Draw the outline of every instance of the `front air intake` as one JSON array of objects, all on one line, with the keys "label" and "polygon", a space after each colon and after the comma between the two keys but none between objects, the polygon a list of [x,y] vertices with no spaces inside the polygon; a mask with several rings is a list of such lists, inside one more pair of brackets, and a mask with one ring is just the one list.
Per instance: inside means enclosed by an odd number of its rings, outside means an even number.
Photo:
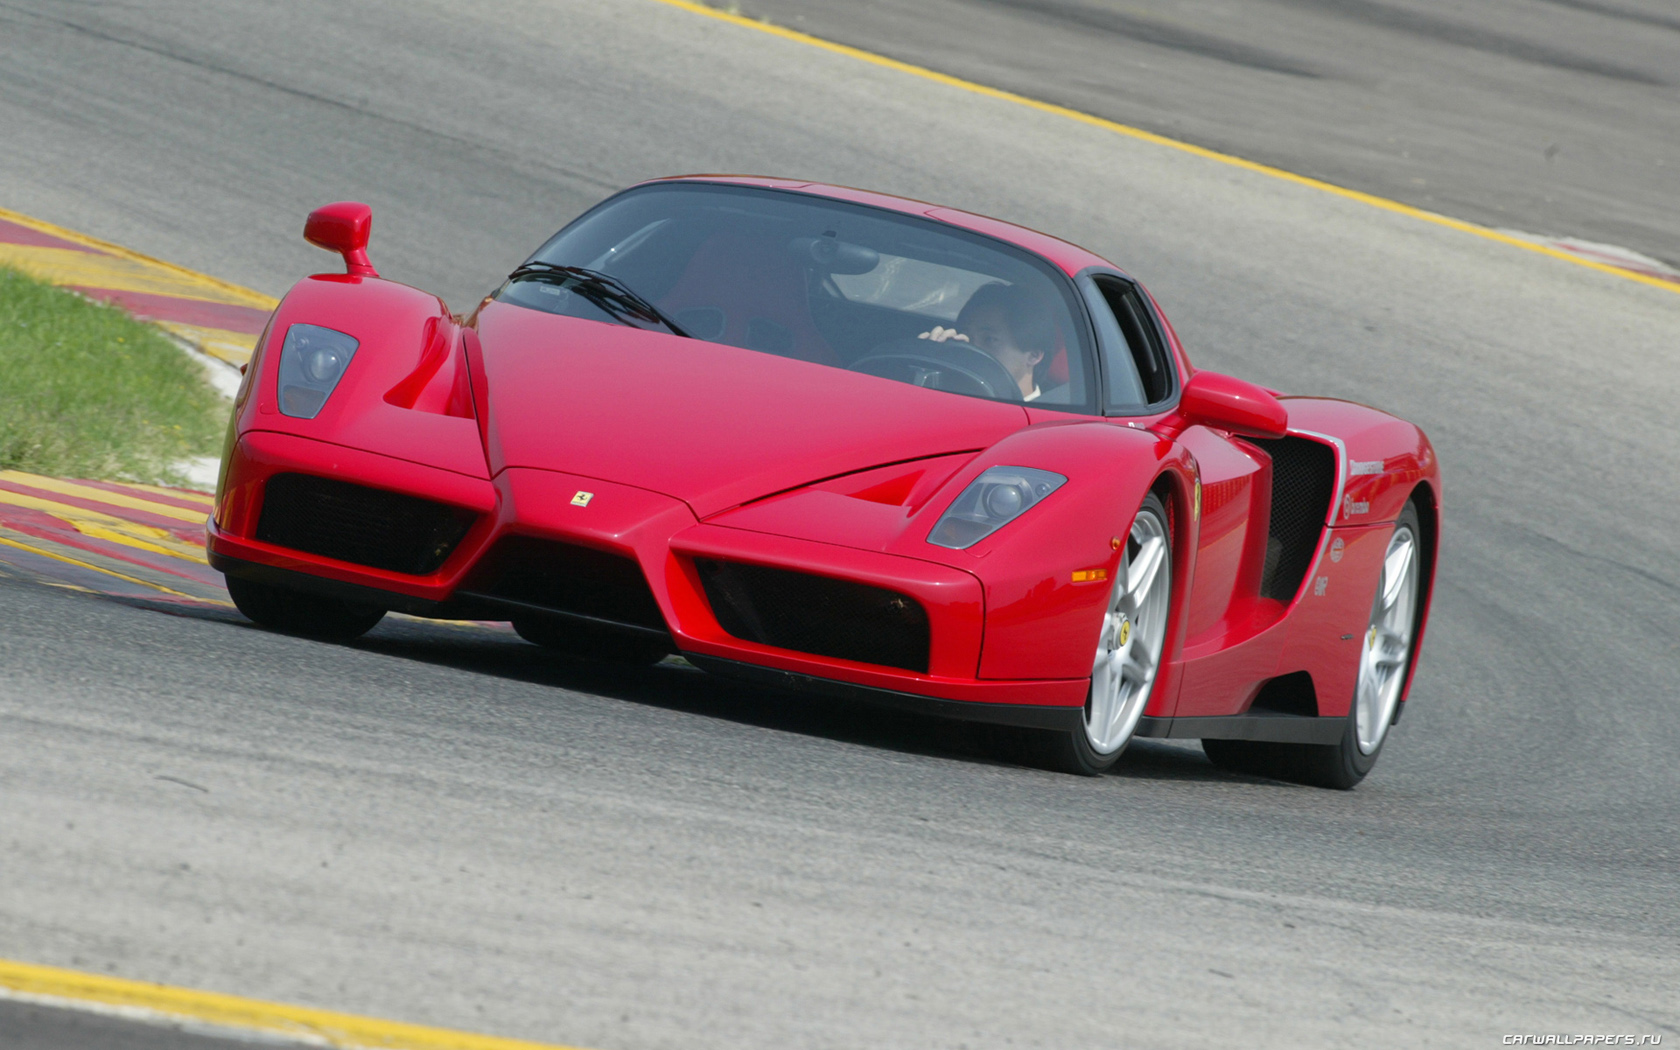
[{"label": "front air intake", "polygon": [[500,540],[485,559],[472,584],[472,597],[508,602],[533,611],[546,611],[600,622],[664,632],[667,625],[639,564],[633,558],[571,543],[515,535]]},{"label": "front air intake", "polygon": [[763,566],[701,558],[694,562],[719,626],[735,637],[783,649],[926,673],[929,662],[930,630],[925,610],[915,599],[895,591],[856,582]]},{"label": "front air intake", "polygon": [[404,574],[425,575],[438,570],[478,517],[471,510],[348,482],[295,473],[283,473],[272,476],[266,484],[255,538],[264,542],[328,558]]}]

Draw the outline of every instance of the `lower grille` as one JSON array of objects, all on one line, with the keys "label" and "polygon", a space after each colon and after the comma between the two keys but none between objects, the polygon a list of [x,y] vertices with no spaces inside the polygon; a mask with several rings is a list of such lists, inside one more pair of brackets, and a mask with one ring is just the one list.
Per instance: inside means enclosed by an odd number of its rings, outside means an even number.
[{"label": "lower grille", "polygon": [[1326,523],[1337,472],[1334,450],[1323,443],[1296,437],[1276,439],[1253,439],[1253,443],[1268,452],[1273,466],[1271,507],[1267,551],[1260,590],[1264,597],[1285,601],[1293,600],[1308,569]]},{"label": "lower grille", "polygon": [[631,558],[573,544],[522,536],[509,536],[499,541],[487,557],[471,588],[475,595],[608,622],[664,631],[667,625],[638,563]]},{"label": "lower grille", "polygon": [[695,563],[712,609],[724,631],[736,637],[766,645],[817,655],[927,672],[931,632],[925,610],[917,600],[895,591],[859,583],[769,567],[697,558]]},{"label": "lower grille", "polygon": [[470,510],[342,481],[286,472],[274,476],[266,483],[256,539],[279,546],[374,568],[422,576],[438,570],[478,517]]}]

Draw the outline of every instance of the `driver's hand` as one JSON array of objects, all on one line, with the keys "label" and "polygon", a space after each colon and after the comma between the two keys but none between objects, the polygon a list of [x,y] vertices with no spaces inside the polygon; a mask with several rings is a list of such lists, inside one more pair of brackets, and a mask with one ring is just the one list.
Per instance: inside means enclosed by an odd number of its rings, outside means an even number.
[{"label": "driver's hand", "polygon": [[954,328],[946,328],[936,325],[931,331],[922,333],[917,338],[941,343],[952,339],[965,342],[969,342],[969,337]]}]

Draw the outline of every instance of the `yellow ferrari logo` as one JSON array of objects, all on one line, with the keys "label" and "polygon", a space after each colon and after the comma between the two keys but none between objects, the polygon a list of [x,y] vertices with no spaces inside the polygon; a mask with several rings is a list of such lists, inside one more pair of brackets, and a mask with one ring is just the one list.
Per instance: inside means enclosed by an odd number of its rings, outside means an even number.
[{"label": "yellow ferrari logo", "polygon": [[1368,631],[1367,642],[1367,647],[1374,647],[1377,639],[1377,635],[1378,631],[1377,627],[1373,625]]},{"label": "yellow ferrari logo", "polygon": [[1130,625],[1129,620],[1122,620],[1119,633],[1119,641],[1122,646],[1128,644],[1130,633]]},{"label": "yellow ferrari logo", "polygon": [[575,506],[584,507],[588,506],[594,495],[592,492],[579,490],[571,499],[571,504]]}]

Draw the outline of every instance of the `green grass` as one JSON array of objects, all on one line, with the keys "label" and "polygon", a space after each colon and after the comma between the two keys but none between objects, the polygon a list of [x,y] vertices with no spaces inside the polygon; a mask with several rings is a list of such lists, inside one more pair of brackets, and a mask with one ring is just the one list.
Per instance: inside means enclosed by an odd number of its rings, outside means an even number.
[{"label": "green grass", "polygon": [[99,479],[180,482],[177,461],[218,452],[228,404],[208,385],[201,367],[152,326],[135,320],[119,308],[99,304],[0,266],[0,467],[50,475]]}]

